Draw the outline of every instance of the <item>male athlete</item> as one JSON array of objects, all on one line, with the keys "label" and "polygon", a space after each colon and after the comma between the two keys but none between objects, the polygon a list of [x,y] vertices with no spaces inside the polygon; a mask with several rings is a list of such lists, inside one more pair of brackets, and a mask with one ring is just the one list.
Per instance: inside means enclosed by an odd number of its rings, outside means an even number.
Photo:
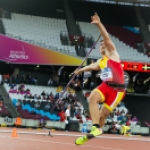
[{"label": "male athlete", "polygon": [[[125,94],[125,92],[124,87],[125,89],[124,80],[124,73],[123,69],[121,65],[119,56],[116,50],[116,48],[114,44],[109,37],[109,36],[105,28],[101,22],[99,17],[97,13],[96,13],[91,17],[92,21],[91,23],[96,25],[98,28],[103,38],[103,42],[102,40],[100,44],[100,52],[102,55],[102,59],[99,59],[97,62],[90,65],[74,71],[75,74],[79,74],[85,71],[97,70],[97,71],[101,70],[100,78],[103,80],[102,84],[100,85],[91,92],[89,99],[89,107],[92,120],[93,124],[92,129],[90,133],[84,136],[80,137],[76,139],[75,144],[80,145],[84,144],[86,141],[102,134],[102,129],[101,129],[104,124],[107,117],[120,102],[123,98]],[[98,104],[99,102],[103,102],[104,104],[100,111],[99,112]]]}]

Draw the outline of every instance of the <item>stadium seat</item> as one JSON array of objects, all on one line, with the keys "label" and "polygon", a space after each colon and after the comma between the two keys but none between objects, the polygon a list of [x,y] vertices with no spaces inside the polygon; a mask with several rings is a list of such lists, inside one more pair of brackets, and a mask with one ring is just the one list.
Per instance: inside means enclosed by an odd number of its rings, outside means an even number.
[{"label": "stadium seat", "polygon": [[63,19],[59,19],[42,17],[27,15],[19,14],[15,13],[11,13],[11,19],[2,18],[3,23],[5,30],[6,35],[20,40],[28,42],[32,44],[39,45],[39,46],[54,50],[58,50],[60,52],[60,49],[65,50],[61,52],[66,53],[72,55],[76,55],[74,47],[70,45],[66,46],[62,45],[60,38],[60,34],[62,31],[67,33],[68,34],[66,23],[67,22]]},{"label": "stadium seat", "polygon": [[[132,47],[133,43],[133,42],[130,45],[131,40],[128,40],[129,43],[125,43],[118,38],[120,37],[115,36],[115,34],[118,35],[120,30],[122,31],[123,29],[123,27],[119,26],[121,27],[117,28],[119,27],[107,26],[105,27],[109,30],[107,31],[112,31],[113,34],[114,32],[114,35],[110,34],[109,35],[111,39],[114,43],[118,52],[119,53],[122,60],[129,61],[136,61],[145,62],[149,62],[150,60],[147,56],[142,54],[143,53],[139,53],[136,49]],[[86,33],[93,36],[94,41],[96,41],[99,35],[99,31],[97,27],[92,25],[92,24],[84,22],[77,22],[82,32],[82,33]],[[99,50],[100,43],[97,43],[94,50],[91,53],[89,57],[92,58],[99,58],[100,55]],[[132,34],[130,34],[135,36],[135,40],[134,41],[137,40],[137,42],[142,40],[138,37],[136,40],[136,38],[139,34],[134,35],[134,34],[133,32]],[[85,48],[87,54],[90,50],[90,48]],[[125,35],[126,39],[130,39],[128,38],[128,35]],[[129,37],[130,37],[130,35],[129,33]],[[125,32],[124,30],[123,33]],[[117,32],[118,34],[115,33]],[[119,31],[117,31],[118,29]],[[121,36],[123,36],[122,34]]]}]

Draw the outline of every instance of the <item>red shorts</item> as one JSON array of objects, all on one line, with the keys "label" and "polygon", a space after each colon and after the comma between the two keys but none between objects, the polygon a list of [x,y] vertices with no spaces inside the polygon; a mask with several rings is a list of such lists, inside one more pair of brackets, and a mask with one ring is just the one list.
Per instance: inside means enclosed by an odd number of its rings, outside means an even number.
[{"label": "red shorts", "polygon": [[112,110],[116,108],[116,107],[121,101],[124,97],[125,96],[125,92],[124,90],[120,90],[113,88],[109,86],[104,82],[93,91],[98,91],[100,94],[102,98],[102,100],[104,103],[104,107],[105,107],[111,111],[114,111]]}]

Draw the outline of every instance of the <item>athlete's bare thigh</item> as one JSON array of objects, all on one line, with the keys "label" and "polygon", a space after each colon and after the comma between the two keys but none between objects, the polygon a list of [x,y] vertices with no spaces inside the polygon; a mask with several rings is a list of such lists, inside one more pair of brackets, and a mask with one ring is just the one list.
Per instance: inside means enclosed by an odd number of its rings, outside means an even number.
[{"label": "athlete's bare thigh", "polygon": [[103,101],[102,97],[99,92],[94,90],[95,91],[92,91],[89,97],[89,102],[93,101],[98,102],[103,102],[104,100]]}]

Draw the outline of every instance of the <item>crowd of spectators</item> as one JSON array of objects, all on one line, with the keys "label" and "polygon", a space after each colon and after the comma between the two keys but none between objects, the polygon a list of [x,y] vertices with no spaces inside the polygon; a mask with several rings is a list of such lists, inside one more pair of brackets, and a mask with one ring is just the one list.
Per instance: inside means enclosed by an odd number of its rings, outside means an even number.
[{"label": "crowd of spectators", "polygon": [[[24,100],[18,99],[17,103],[16,104],[17,108],[19,106],[25,105],[27,103],[31,104],[33,108],[39,109],[39,110],[43,109],[45,112],[49,112],[54,113],[61,117],[60,118],[61,121],[65,121],[66,117],[65,112],[68,106],[70,106],[70,112],[71,116],[69,116],[73,119],[78,119],[81,121],[82,121],[82,117],[83,107],[77,98],[75,92],[72,88],[68,87],[64,97],[65,98],[59,99],[63,91],[63,87],[61,86],[56,87],[55,90],[56,88],[55,92],[50,91],[49,93],[43,91],[42,90],[40,94],[36,94],[32,95],[32,91],[29,90],[31,89],[26,89],[26,85],[22,83],[23,84],[18,85],[13,83],[8,85],[10,86],[10,89],[9,93],[10,93],[15,90],[17,90],[17,94],[22,94],[24,98]],[[34,110],[29,113],[33,114],[36,114],[36,112]],[[31,103],[32,100],[32,105]],[[52,112],[51,111],[52,109]]]},{"label": "crowd of spectators", "polygon": [[10,87],[9,93],[13,93],[22,94],[30,95],[31,93],[30,94],[30,89],[25,89],[25,84],[23,83],[19,85],[15,83],[9,83],[9,87]]},{"label": "crowd of spectators", "polygon": [[[83,122],[83,116],[89,119],[89,117],[84,111],[84,109],[82,105],[75,95],[75,91],[70,86],[67,90],[67,93],[63,99],[59,99],[61,94],[63,90],[63,86],[60,86],[56,87],[56,91],[54,92],[49,91],[49,93],[48,93],[44,91],[41,91],[40,95],[39,93],[32,95],[32,91],[29,90],[31,89],[26,89],[24,83],[18,85],[17,82],[15,83],[11,83],[9,84],[10,88],[10,91],[17,90],[18,93],[24,94],[24,101],[18,99],[17,106],[26,104],[23,102],[26,102],[25,101],[34,100],[35,104],[34,102],[33,108],[41,109],[41,108],[46,112],[51,112],[51,111],[53,107],[53,113],[57,114],[60,118],[61,122],[66,120],[66,116],[65,112],[67,109],[69,105],[70,107],[70,118],[80,120],[78,121]],[[136,116],[133,117],[128,111],[125,107],[123,103],[121,103],[110,115],[107,119],[107,120],[106,124],[110,124],[109,133],[119,133],[120,129],[123,124],[127,126],[140,126],[140,123],[136,117]],[[150,80],[150,78],[146,79],[146,80],[138,78],[135,80],[133,80],[133,86],[134,92],[141,93],[142,89]],[[37,78],[36,78],[33,83],[34,76],[33,78],[29,73],[28,75],[24,75],[24,79],[25,83],[35,84],[35,81],[37,84]],[[52,86],[54,81],[50,78],[47,82],[47,86]],[[75,80],[75,85],[79,83],[79,80]],[[44,106],[41,102],[41,100],[45,100]],[[31,114],[35,114],[34,110],[33,112],[32,110]],[[16,81],[18,80],[18,77],[16,77]]]},{"label": "crowd of spectators", "polygon": [[130,114],[130,113],[126,108],[123,102],[120,102],[122,103],[118,106],[116,108],[108,117],[106,121],[106,124],[109,125],[110,125],[110,127],[108,131],[108,133],[113,133],[120,134],[121,129],[122,125],[128,126],[130,127],[134,126],[139,127],[141,124],[137,117],[136,116],[132,116],[132,114]]},{"label": "crowd of spectators", "polygon": [[[146,75],[138,74],[140,73],[135,74],[127,72],[124,73],[126,89],[127,92],[131,92],[145,94],[149,94],[150,92],[150,77],[149,77]],[[38,77],[35,75],[29,74],[31,73],[27,73],[23,75],[21,81],[19,81],[19,75],[17,74],[12,75],[11,77],[7,74],[3,76],[3,82],[11,83],[11,90],[17,90],[22,92],[23,89],[17,89],[17,84],[22,84],[20,83],[27,84],[38,85]],[[53,86],[55,85],[56,87],[60,85],[66,86],[67,83],[70,78],[70,76],[68,77],[65,76],[68,74],[60,73],[60,70],[62,71],[63,67],[62,66],[59,71],[58,69],[58,81],[55,81],[51,78],[50,78],[46,81],[46,85],[49,86]],[[82,88],[84,89],[88,89],[90,90],[94,88],[94,85],[98,85],[92,81],[94,80],[89,80],[87,79],[91,77],[89,76],[85,78],[84,76],[83,81],[82,80],[82,75],[81,77],[77,77],[76,76],[75,81],[79,82],[79,81],[84,83],[80,83]],[[86,84],[89,85],[91,86],[86,86]],[[88,83],[89,81],[90,83],[90,84]]]},{"label": "crowd of spectators", "polygon": [[141,93],[145,94],[150,93],[150,77],[146,79],[140,78],[136,80],[133,86],[135,94],[136,93]]},{"label": "crowd of spectators", "polygon": [[146,75],[142,75],[138,73],[133,75],[132,73],[130,74],[129,75],[126,71],[125,73],[125,79],[126,91],[128,92],[137,93],[146,94],[150,94],[150,77]]},{"label": "crowd of spectators", "polygon": [[2,96],[0,94],[0,117],[2,117],[11,116],[7,109],[7,108],[4,104],[4,100]]},{"label": "crowd of spectators", "polygon": [[[53,113],[56,113],[59,117],[60,115],[60,121],[66,121],[66,111],[69,105],[70,109],[70,118],[74,120],[78,120],[81,122],[83,122],[83,116],[89,120],[91,118],[84,113],[84,109],[82,105],[77,98],[75,94],[73,89],[69,88],[66,90],[68,91],[65,98],[59,100],[59,97],[62,91],[63,90],[61,86],[60,86],[56,88],[56,93],[54,93],[50,92],[49,94],[42,91],[40,95],[36,95],[35,97],[25,97],[25,99],[30,99],[30,98],[35,100],[35,102],[33,106],[33,108],[41,109],[41,106],[42,104],[38,99],[38,97],[40,97],[39,99],[47,100],[46,101],[42,107],[45,112],[51,112],[52,108],[53,109]],[[107,132],[112,133],[114,133],[119,134],[122,125],[131,126],[140,126],[140,122],[136,116],[132,116],[129,112],[125,107],[124,103],[122,102],[108,117],[106,123],[106,125],[110,125],[109,131]],[[23,101],[19,100],[17,104],[17,106],[19,105],[23,105],[24,103]],[[31,114],[36,114],[33,109],[33,112],[32,110]]]},{"label": "crowd of spectators", "polygon": [[37,84],[38,80],[38,79],[36,75],[34,77],[32,74],[28,73],[26,74],[24,74],[23,77],[23,83],[28,84]]}]

